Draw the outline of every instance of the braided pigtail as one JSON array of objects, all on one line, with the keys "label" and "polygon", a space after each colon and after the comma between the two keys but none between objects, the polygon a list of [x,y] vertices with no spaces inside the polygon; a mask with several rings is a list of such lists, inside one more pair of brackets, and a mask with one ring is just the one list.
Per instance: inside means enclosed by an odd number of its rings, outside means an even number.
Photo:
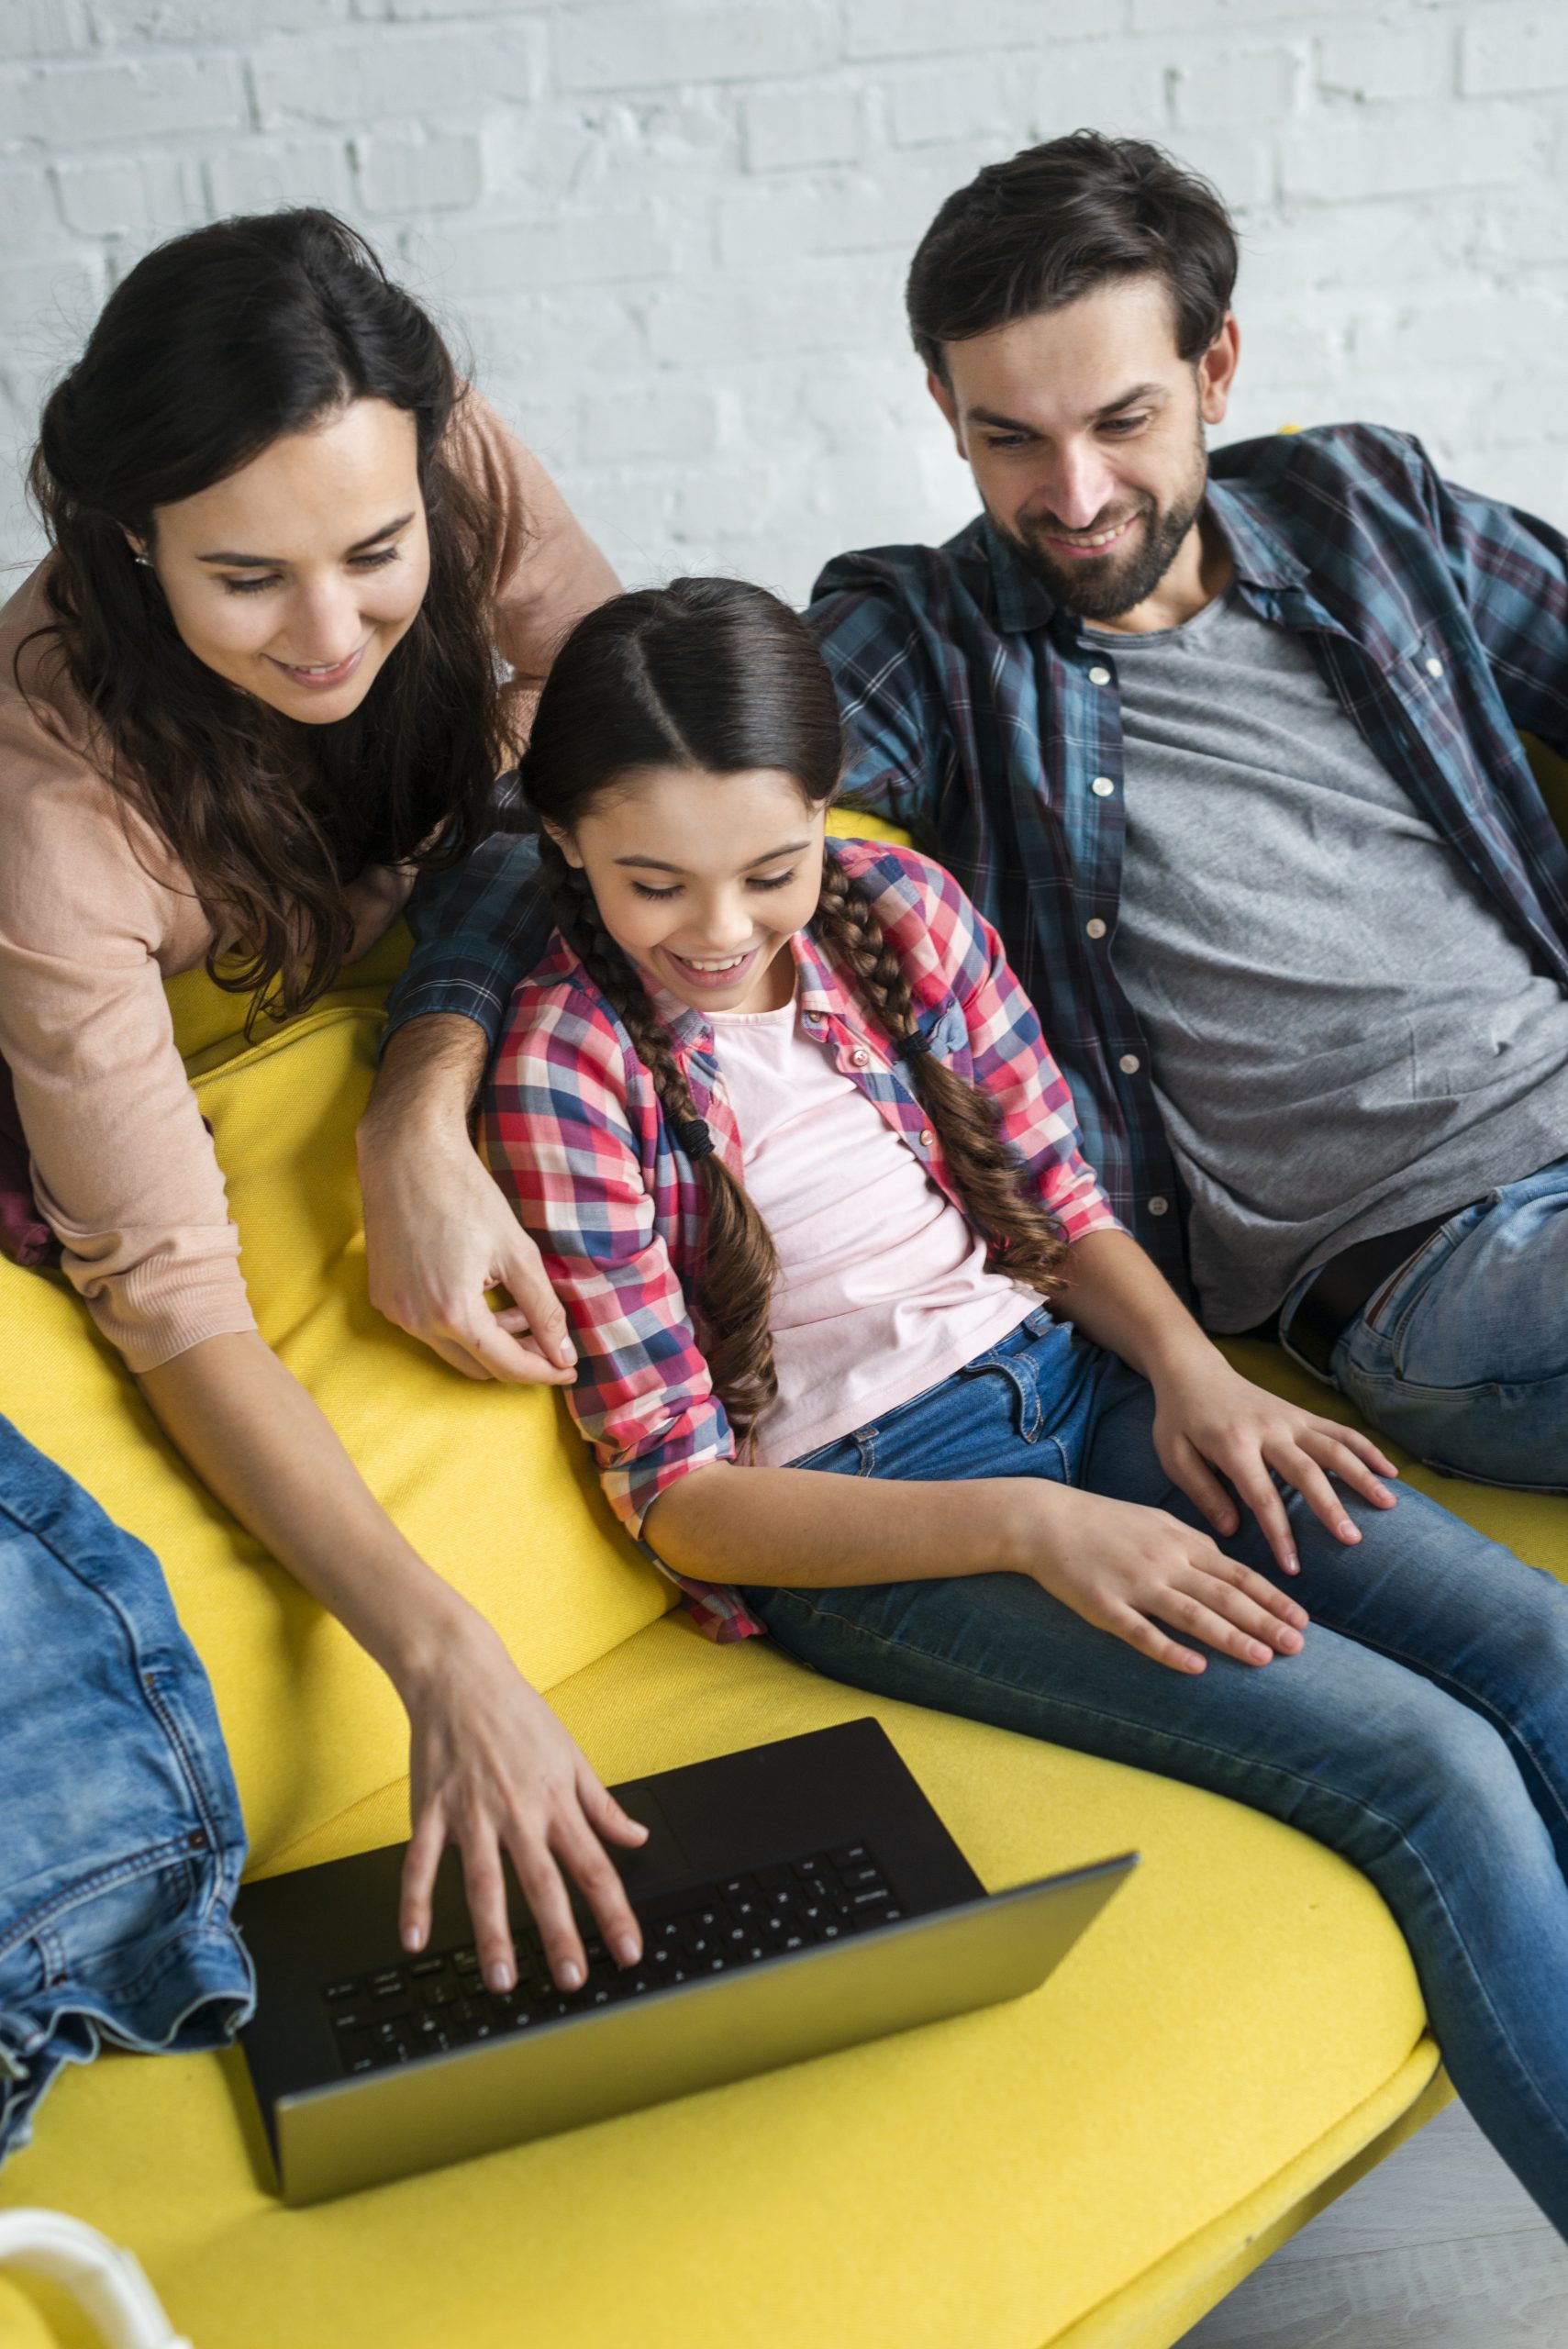
[{"label": "braided pigtail", "polygon": [[1059,1224],[1027,1194],[1018,1165],[1005,1139],[999,1109],[988,1093],[962,1080],[930,1052],[919,1032],[907,980],[869,898],[847,874],[829,846],[825,850],[822,893],[812,927],[904,1057],[911,1084],[940,1140],[963,1208],[973,1227],[989,1240],[999,1271],[1043,1293],[1062,1286],[1066,1247]]},{"label": "braided pigtail", "polygon": [[570,863],[549,833],[540,832],[541,866],[551,896],[555,923],[595,985],[626,1026],[639,1058],[651,1074],[667,1123],[685,1154],[696,1164],[705,1197],[706,1224],[702,1262],[689,1301],[716,1394],[724,1406],[743,1456],[753,1428],[778,1391],[768,1308],[779,1265],[765,1222],[714,1148],[706,1121],[698,1116],[667,1029],[659,1019],[640,976],[605,928],[585,874]]}]

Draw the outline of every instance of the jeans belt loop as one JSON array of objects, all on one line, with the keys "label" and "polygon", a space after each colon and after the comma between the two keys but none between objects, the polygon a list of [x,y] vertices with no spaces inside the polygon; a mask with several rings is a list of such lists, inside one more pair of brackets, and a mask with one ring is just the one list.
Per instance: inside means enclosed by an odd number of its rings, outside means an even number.
[{"label": "jeans belt loop", "polygon": [[1362,1241],[1338,1253],[1320,1267],[1287,1320],[1281,1317],[1280,1334],[1326,1379],[1331,1378],[1331,1362],[1339,1340],[1376,1290],[1406,1264],[1429,1238],[1462,1208],[1425,1219],[1421,1222]]}]

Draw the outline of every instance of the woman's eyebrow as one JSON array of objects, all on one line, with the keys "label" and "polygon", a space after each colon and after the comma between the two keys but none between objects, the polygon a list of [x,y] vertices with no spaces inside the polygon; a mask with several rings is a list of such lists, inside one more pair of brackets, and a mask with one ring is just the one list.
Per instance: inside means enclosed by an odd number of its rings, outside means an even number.
[{"label": "woman's eyebrow", "polygon": [[[650,856],[632,853],[616,858],[613,862],[618,866],[639,867],[679,874],[685,870],[667,862]],[[786,856],[801,852],[810,844],[808,841],[803,840],[783,845],[752,859],[741,869],[747,871]]]},{"label": "woman's eyebrow", "polygon": [[[284,559],[228,551],[219,551],[200,554],[195,559],[201,562],[243,568],[284,568]],[[411,510],[352,544],[346,551],[350,556],[361,552],[396,535],[407,527],[415,517]]]}]

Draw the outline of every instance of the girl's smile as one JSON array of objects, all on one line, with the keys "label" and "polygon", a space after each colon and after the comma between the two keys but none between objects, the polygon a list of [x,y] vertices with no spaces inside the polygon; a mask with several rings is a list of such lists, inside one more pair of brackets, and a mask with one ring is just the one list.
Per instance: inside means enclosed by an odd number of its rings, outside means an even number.
[{"label": "girl's smile", "polygon": [[568,862],[586,873],[604,926],[650,982],[694,1009],[750,1012],[782,1008],[795,991],[795,965],[787,942],[811,918],[819,898],[826,807],[810,804],[794,777],[773,769],[719,776],[699,768],[635,770],[597,798],[570,836],[551,831]]}]

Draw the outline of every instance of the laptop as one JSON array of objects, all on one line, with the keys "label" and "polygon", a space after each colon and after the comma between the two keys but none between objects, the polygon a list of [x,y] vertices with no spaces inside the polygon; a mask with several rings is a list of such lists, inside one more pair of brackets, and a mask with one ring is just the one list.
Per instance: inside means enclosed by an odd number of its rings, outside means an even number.
[{"label": "laptop", "polygon": [[246,1886],[236,1913],[258,1971],[259,2006],[240,2042],[284,2200],[301,2205],[565,2130],[1026,1994],[1048,1976],[1137,1863],[1132,1853],[988,1896],[878,1722],[869,1717],[638,1779],[612,1791],[651,1832],[638,1852],[611,1851],[644,1933],[643,1960],[623,1972],[608,1955],[579,1899],[590,1971],[577,1993],[561,1993],[548,1978],[537,1931],[507,1872],[519,1983],[506,1997],[487,1992],[479,1972],[455,1850],[443,1857],[427,1952],[409,1958],[396,1937],[402,1843]]}]

